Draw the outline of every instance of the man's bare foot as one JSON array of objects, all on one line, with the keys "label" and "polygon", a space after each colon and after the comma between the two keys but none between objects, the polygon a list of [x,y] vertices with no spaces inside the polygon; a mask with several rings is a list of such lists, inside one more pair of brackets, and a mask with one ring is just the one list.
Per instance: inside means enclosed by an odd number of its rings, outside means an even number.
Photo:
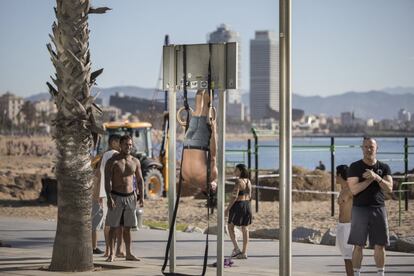
[{"label": "man's bare foot", "polygon": [[107,259],[106,258],[106,262],[113,262],[115,259],[115,255],[109,255]]},{"label": "man's bare foot", "polygon": [[139,261],[141,260],[132,254],[128,255],[127,255],[125,259],[127,261]]},{"label": "man's bare foot", "polygon": [[117,253],[116,252],[116,257],[122,258],[126,257],[125,253],[121,252]]}]

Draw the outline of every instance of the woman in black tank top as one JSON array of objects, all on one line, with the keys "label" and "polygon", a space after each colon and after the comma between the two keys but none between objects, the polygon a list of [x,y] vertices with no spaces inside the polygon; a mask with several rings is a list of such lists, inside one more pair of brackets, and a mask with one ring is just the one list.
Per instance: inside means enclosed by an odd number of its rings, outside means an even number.
[{"label": "woman in black tank top", "polygon": [[[250,205],[251,195],[251,184],[249,178],[249,173],[246,166],[243,164],[238,164],[235,169],[234,173],[237,178],[231,199],[228,206],[225,211],[225,214],[228,215],[228,228],[229,234],[234,246],[232,253],[232,257],[240,259],[247,259],[247,247],[249,239],[248,225],[250,225],[252,220],[252,214]],[[235,235],[234,228],[236,226],[240,226],[243,234],[243,248],[241,251],[238,245]]]}]

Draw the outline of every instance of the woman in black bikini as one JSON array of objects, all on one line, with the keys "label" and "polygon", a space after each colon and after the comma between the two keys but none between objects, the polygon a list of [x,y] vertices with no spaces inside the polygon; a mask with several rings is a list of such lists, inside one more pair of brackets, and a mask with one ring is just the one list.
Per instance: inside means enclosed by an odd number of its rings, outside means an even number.
[{"label": "woman in black bikini", "polygon": [[[238,164],[235,169],[234,173],[237,178],[233,192],[233,196],[228,206],[225,211],[226,215],[228,215],[228,228],[230,237],[233,243],[234,248],[232,252],[232,257],[240,259],[247,259],[247,247],[249,239],[248,225],[250,225],[252,221],[252,215],[250,203],[251,197],[251,183],[249,179],[249,174],[247,168],[244,164]],[[241,226],[243,237],[243,245],[242,252],[239,248],[235,235],[234,228],[236,226]]]}]

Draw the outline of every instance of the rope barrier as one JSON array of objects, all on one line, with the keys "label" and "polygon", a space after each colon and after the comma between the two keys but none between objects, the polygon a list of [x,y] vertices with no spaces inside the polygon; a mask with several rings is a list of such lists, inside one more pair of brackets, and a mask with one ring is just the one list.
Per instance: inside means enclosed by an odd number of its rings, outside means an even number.
[{"label": "rope barrier", "polygon": [[[329,194],[339,195],[339,192],[326,191],[314,190],[306,190],[292,189],[292,192],[306,193],[321,194],[326,194],[331,195]],[[276,187],[265,186],[255,185],[251,185],[252,188],[256,188],[266,190],[270,190],[279,191],[280,189]],[[395,190],[397,191],[392,191],[392,193],[406,192],[411,190]],[[235,185],[235,183],[230,181],[225,181],[226,185]]]},{"label": "rope barrier", "polygon": [[[324,176],[320,175],[313,175],[297,174],[293,174],[292,177],[304,177],[317,178],[321,178]],[[259,179],[266,178],[277,178],[281,175],[277,174],[268,174],[264,175],[259,175],[258,177]],[[227,178],[230,179],[235,179],[235,177],[231,177],[233,178]],[[250,170],[253,171],[255,170]]]},{"label": "rope barrier", "polygon": [[[339,195],[339,192],[332,192],[313,190],[304,190],[292,189],[292,192],[302,192],[320,194],[332,194]],[[276,187],[263,186],[255,185],[251,185],[252,188],[256,188],[266,190],[273,190],[277,191],[280,189]],[[226,181],[225,183],[229,185],[235,185],[235,183],[230,181]]]},{"label": "rope barrier", "polygon": [[[321,175],[303,174],[293,174],[292,177],[308,177],[313,178],[311,177],[317,178],[321,178],[325,176]],[[405,175],[392,175],[392,178],[395,179],[404,179],[407,177],[414,177],[414,174],[409,174]],[[267,174],[265,175],[259,175],[259,179],[262,178],[277,178],[281,175],[277,174]],[[257,170],[251,169],[251,172],[255,172]],[[231,178],[227,178],[230,179],[236,179],[233,177]],[[261,171],[260,169],[259,171]]]}]

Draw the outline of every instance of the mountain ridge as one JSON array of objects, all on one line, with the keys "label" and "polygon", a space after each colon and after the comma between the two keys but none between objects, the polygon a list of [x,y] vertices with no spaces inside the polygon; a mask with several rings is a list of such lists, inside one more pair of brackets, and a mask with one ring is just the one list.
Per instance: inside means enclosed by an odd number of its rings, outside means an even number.
[{"label": "mountain ridge", "polygon": [[414,93],[398,94],[392,94],[382,91],[377,91],[362,92],[348,92],[341,94],[324,97],[316,96],[302,96],[295,94],[293,96],[292,104],[294,108],[304,109],[305,114],[326,114],[330,116],[339,116],[343,112],[354,112],[355,117],[366,119],[372,118],[377,120],[397,118],[399,110],[403,108],[412,113],[414,113]]},{"label": "mountain ridge", "polygon": [[[323,114],[339,117],[341,112],[354,112],[355,116],[364,119],[372,118],[378,120],[396,118],[399,110],[404,108],[414,114],[414,87],[394,87],[392,88],[385,88],[381,90],[374,90],[362,92],[350,91],[335,95],[327,96],[306,96],[294,93],[292,99],[292,105],[294,108],[303,109],[306,114]],[[103,88],[95,87],[91,90],[93,95],[100,93],[98,97],[102,99],[104,104],[108,106],[110,96],[118,92],[126,96],[137,97],[148,99],[162,100],[164,96],[163,92],[152,88],[144,88],[136,86],[112,86],[114,87]],[[25,100],[35,101],[43,99],[50,99],[49,93],[39,93],[28,97]],[[250,95],[248,92],[242,94],[242,102],[249,107]]]}]

